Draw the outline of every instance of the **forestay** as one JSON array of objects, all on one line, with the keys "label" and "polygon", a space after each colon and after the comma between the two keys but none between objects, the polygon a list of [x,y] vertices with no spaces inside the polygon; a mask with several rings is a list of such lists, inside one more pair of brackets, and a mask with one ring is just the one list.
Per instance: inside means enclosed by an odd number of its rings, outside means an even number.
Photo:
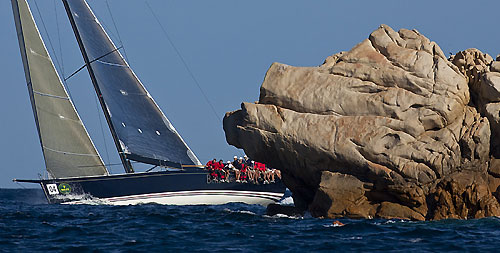
[{"label": "forestay", "polygon": [[39,135],[47,170],[51,177],[58,178],[87,176],[108,174],[106,169],[92,142],[59,77],[39,33],[26,0],[12,0],[12,4],[19,43],[29,92],[37,128]]},{"label": "forestay", "polygon": [[116,142],[119,150],[128,159],[158,165],[177,167],[184,165],[200,165],[199,161],[177,132],[131,69],[106,33],[86,2],[82,0],[64,0],[70,20],[73,20],[73,28],[77,37],[80,41],[80,45],[83,56],[89,64],[89,70],[98,94],[102,94],[104,114],[108,114],[110,119],[109,123]]}]

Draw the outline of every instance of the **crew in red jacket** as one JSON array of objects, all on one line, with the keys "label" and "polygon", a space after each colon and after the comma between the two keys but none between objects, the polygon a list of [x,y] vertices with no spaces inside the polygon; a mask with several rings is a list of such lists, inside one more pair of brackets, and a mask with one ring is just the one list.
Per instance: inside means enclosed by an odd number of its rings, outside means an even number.
[{"label": "crew in red jacket", "polygon": [[246,183],[247,181],[247,167],[243,162],[243,160],[240,156],[240,164],[241,162],[240,166],[241,170],[240,168],[240,181]]},{"label": "crew in red jacket", "polygon": [[219,163],[218,161],[216,165],[216,170],[221,181],[225,181],[226,179],[226,173],[223,168],[224,168],[224,164],[222,158],[220,161],[219,159]]},{"label": "crew in red jacket", "polygon": [[259,162],[255,162],[255,167],[261,172],[265,171],[265,164]]},{"label": "crew in red jacket", "polygon": [[208,162],[207,163],[205,167],[207,169],[210,176],[212,180],[217,179],[217,176],[216,167],[218,163],[215,158],[214,159]]}]

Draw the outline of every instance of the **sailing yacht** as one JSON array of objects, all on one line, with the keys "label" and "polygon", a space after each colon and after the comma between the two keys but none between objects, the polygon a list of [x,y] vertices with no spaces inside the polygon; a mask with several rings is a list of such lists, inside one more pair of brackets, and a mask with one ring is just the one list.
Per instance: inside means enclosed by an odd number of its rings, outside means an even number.
[{"label": "sailing yacht", "polygon": [[[84,203],[88,200],[97,200],[111,204],[124,205],[142,203],[154,203],[179,205],[200,204],[223,204],[231,202],[239,202],[265,205],[280,200],[286,188],[279,179],[276,183],[258,185],[249,183],[229,182],[220,183],[211,180],[198,159],[167,118],[127,63],[98,20],[85,0],[63,0],[64,6],[111,134],[125,173],[110,175],[64,87],[41,37],[28,4],[26,0],[11,0],[24,70],[36,125],[45,162],[48,178],[34,180],[13,179],[18,182],[36,183],[40,184],[49,203]],[[163,171],[145,172],[135,172],[131,161],[167,168]]]}]

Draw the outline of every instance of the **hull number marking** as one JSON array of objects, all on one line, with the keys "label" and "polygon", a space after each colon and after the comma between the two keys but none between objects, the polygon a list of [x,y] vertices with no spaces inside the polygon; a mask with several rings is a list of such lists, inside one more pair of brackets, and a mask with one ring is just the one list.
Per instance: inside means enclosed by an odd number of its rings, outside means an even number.
[{"label": "hull number marking", "polygon": [[59,194],[58,188],[56,184],[47,184],[46,187],[48,191],[49,194],[51,195],[55,195]]}]

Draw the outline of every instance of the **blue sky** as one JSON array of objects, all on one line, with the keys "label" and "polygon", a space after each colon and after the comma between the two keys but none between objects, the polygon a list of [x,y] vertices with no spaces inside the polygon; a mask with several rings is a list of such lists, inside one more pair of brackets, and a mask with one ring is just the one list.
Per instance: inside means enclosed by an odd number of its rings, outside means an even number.
[{"label": "blue sky", "polygon": [[[469,1],[327,1],[266,0],[246,1],[227,0],[209,1],[197,0],[181,1],[147,0],[215,109],[214,113],[167,39],[143,0],[107,0],[118,31],[116,31],[105,1],[89,0],[90,5],[117,45],[123,44],[129,63],[158,104],[202,162],[215,157],[227,160],[243,153],[226,143],[221,123],[225,112],[238,109],[242,101],[251,102],[258,100],[260,85],[269,66],[275,61],[296,66],[318,66],[329,55],[348,50],[364,39],[381,24],[387,24],[397,31],[401,28],[416,29],[439,45],[446,54],[474,47],[494,57],[500,53],[500,30],[497,19],[500,1],[478,1],[473,4]],[[0,97],[0,188],[15,188],[20,186],[11,182],[11,178],[37,178],[38,173],[44,173],[44,164],[27,92],[13,19],[10,1],[4,0],[0,2],[0,73],[2,77],[2,91]],[[42,25],[40,16],[33,0],[28,0],[52,58],[56,55],[60,63],[55,63],[60,73],[67,76],[84,64],[61,2],[57,0],[37,1],[47,32]],[[68,87],[81,116],[106,163],[120,163],[109,133],[98,107],[87,71],[82,71],[68,81]],[[121,166],[111,166],[112,173],[123,173]],[[104,125],[101,129],[100,116]]]}]

